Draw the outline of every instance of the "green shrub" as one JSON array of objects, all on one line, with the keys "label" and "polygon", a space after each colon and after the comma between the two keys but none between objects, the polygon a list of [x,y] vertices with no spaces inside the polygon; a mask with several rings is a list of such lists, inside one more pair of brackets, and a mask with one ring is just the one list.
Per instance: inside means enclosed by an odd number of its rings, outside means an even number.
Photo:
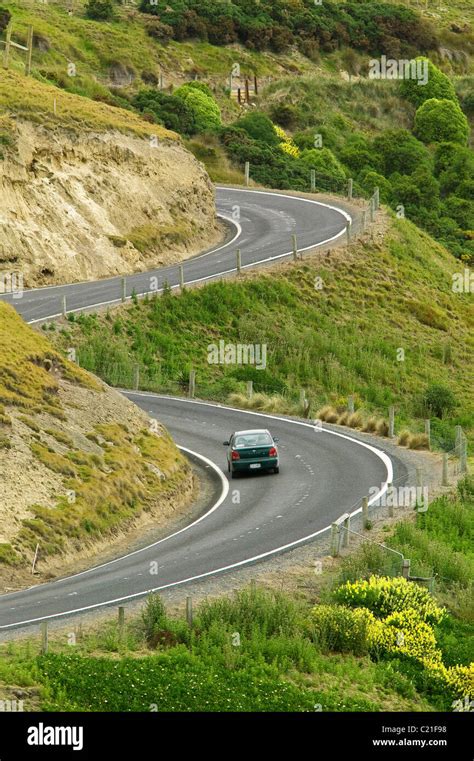
[{"label": "green shrub", "polygon": [[221,126],[221,114],[220,109],[215,100],[204,92],[188,85],[183,85],[174,92],[175,97],[183,100],[193,114],[195,130],[198,133],[215,130]]},{"label": "green shrub", "polygon": [[114,18],[115,13],[113,0],[88,0],[85,7],[85,12],[87,17],[94,20],[108,21]]},{"label": "green shrub", "polygon": [[467,119],[458,104],[450,100],[433,98],[424,102],[418,109],[415,115],[415,133],[423,143],[450,142],[465,144],[469,133],[469,127]]},{"label": "green shrub", "polygon": [[144,114],[153,114],[157,121],[168,129],[172,130],[187,136],[194,134],[197,128],[193,111],[187,102],[181,98],[163,93],[152,88],[142,88],[133,99],[133,105],[137,108]]},{"label": "green shrub", "polygon": [[425,390],[423,397],[423,403],[427,413],[441,419],[447,415],[455,409],[457,402],[450,388],[442,385],[443,384],[432,384]]},{"label": "green shrub", "polygon": [[395,172],[405,175],[410,175],[420,167],[430,165],[430,155],[424,144],[418,140],[407,130],[399,129],[385,131],[374,139],[372,148],[377,157],[378,169],[386,178]]},{"label": "green shrub", "polygon": [[426,58],[420,56],[416,60],[421,61],[428,66],[428,83],[419,85],[417,80],[408,78],[403,80],[400,85],[401,94],[418,107],[427,100],[434,99],[449,100],[458,103],[454,87],[450,79]]},{"label": "green shrub", "polygon": [[260,141],[271,146],[277,146],[280,141],[280,139],[276,133],[272,122],[265,114],[258,112],[254,112],[244,117],[235,123],[235,127],[243,130],[251,137],[255,140]]}]

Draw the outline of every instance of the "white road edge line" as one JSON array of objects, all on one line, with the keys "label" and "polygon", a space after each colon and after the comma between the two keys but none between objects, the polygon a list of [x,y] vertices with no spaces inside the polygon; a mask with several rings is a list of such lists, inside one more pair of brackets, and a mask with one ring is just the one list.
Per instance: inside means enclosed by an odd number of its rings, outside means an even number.
[{"label": "white road edge line", "polygon": [[[299,545],[316,537],[331,528],[328,526],[311,534],[282,546],[241,561],[191,577],[144,591],[83,607],[58,613],[1,626],[0,630],[5,630],[52,619],[68,616],[146,596],[151,593],[178,586],[249,564]],[[228,410],[277,420],[306,427],[315,427],[311,424],[265,413],[250,411],[218,404],[142,392],[126,391],[130,395],[167,399],[186,403],[220,408]],[[388,483],[393,482],[393,470],[392,461],[386,453],[366,443],[347,435],[324,428],[318,433],[326,433],[340,437],[362,446],[376,454],[383,462],[387,470],[387,479],[380,490],[369,501],[369,506],[387,491]],[[129,554],[131,555],[144,551],[189,528],[217,508],[215,505],[210,511],[188,527],[147,547]],[[222,473],[212,461],[208,460],[227,483],[227,491],[225,496],[221,498],[220,505],[227,495],[229,488],[229,483]],[[93,568],[65,579],[74,578],[94,570]],[[100,568],[123,559],[118,558],[95,568]],[[362,506],[350,513],[351,517],[361,512]],[[7,596],[0,596],[0,601]],[[201,454],[197,456],[206,460]]]}]

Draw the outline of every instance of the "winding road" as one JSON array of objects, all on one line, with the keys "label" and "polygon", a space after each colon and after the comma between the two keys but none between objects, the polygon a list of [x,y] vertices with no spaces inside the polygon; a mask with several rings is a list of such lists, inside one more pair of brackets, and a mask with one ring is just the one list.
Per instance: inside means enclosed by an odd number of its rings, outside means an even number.
[{"label": "winding road", "polygon": [[[216,205],[218,214],[230,224],[232,230],[231,239],[224,244],[187,260],[184,264],[184,282],[188,284],[203,282],[236,273],[236,249],[241,248],[242,269],[270,263],[292,256],[292,235],[297,234],[298,251],[308,250],[324,243],[332,242],[343,236],[351,216],[342,201],[341,209],[310,199],[263,191],[218,187],[216,191]],[[60,286],[51,286],[23,291],[21,297],[17,294],[7,294],[0,297],[13,305],[26,321],[34,323],[61,316],[63,297],[66,297],[67,311],[71,312],[120,302],[122,295],[122,277]],[[151,271],[127,276],[127,298],[134,292],[139,295],[162,289],[164,283],[179,288],[180,276],[178,264]]]},{"label": "winding road", "polygon": [[[194,459],[199,459],[214,477],[215,495],[205,513],[193,523],[151,545],[78,574],[21,591],[0,596],[0,630],[7,630],[139,598],[150,591],[186,584],[266,558],[315,539],[343,512],[358,512],[361,498],[377,487],[379,491],[370,502],[375,502],[391,480],[405,478],[404,467],[384,451],[354,437],[326,427],[318,430],[312,423],[236,409],[204,402],[127,391],[127,396],[168,428],[178,445]],[[237,205],[241,212],[235,240],[186,262],[186,281],[203,280],[231,273],[237,244],[245,263],[254,264],[289,255],[288,245],[292,232],[297,230],[300,250],[344,234],[348,213],[292,196],[220,187],[217,192],[219,214],[231,217]],[[225,470],[225,450],[222,443],[233,430],[267,426],[280,440],[281,474],[254,474],[229,482]],[[12,303],[29,322],[54,316],[58,298],[66,291],[69,305],[78,309],[113,301],[121,279],[114,279],[91,283],[26,291],[22,299]],[[128,281],[138,294],[149,289],[149,273],[130,276]],[[168,267],[155,273],[172,284],[178,269]]]}]

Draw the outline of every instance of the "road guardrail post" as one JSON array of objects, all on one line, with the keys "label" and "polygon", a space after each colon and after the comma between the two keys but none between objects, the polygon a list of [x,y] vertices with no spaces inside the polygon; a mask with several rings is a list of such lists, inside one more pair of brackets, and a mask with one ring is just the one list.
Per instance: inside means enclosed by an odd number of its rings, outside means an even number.
[{"label": "road guardrail post", "polygon": [[424,424],[424,428],[428,441],[428,449],[431,450],[431,423],[430,419],[425,419]]},{"label": "road guardrail post", "polygon": [[366,496],[362,498],[362,513],[363,525],[363,529],[367,530],[369,519],[368,498],[367,496]]},{"label": "road guardrail post", "polygon": [[448,463],[448,455],[447,453],[443,453],[442,470],[442,486],[449,486]]},{"label": "road guardrail post", "polygon": [[193,614],[192,597],[187,595],[186,600],[186,618],[188,626],[191,628],[193,624]]},{"label": "road guardrail post", "polygon": [[393,405],[389,407],[389,437],[393,439],[395,432],[395,408]]},{"label": "road guardrail post", "polygon": [[191,370],[189,374],[189,396],[190,398],[194,398],[195,392],[195,386],[196,372],[195,370]]},{"label": "road guardrail post", "polygon": [[296,262],[297,258],[298,251],[297,248],[297,238],[296,234],[293,234],[292,237],[292,242],[293,258]]},{"label": "road guardrail post", "polygon": [[41,654],[44,655],[48,653],[48,621],[43,621],[40,626],[41,632]]}]

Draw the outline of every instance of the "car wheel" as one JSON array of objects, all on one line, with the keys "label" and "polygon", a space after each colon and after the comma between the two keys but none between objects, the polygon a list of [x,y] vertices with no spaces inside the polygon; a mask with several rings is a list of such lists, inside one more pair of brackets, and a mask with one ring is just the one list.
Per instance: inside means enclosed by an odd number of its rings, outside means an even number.
[{"label": "car wheel", "polygon": [[274,474],[278,474],[279,472],[279,465],[277,468],[276,466],[273,470]]}]

